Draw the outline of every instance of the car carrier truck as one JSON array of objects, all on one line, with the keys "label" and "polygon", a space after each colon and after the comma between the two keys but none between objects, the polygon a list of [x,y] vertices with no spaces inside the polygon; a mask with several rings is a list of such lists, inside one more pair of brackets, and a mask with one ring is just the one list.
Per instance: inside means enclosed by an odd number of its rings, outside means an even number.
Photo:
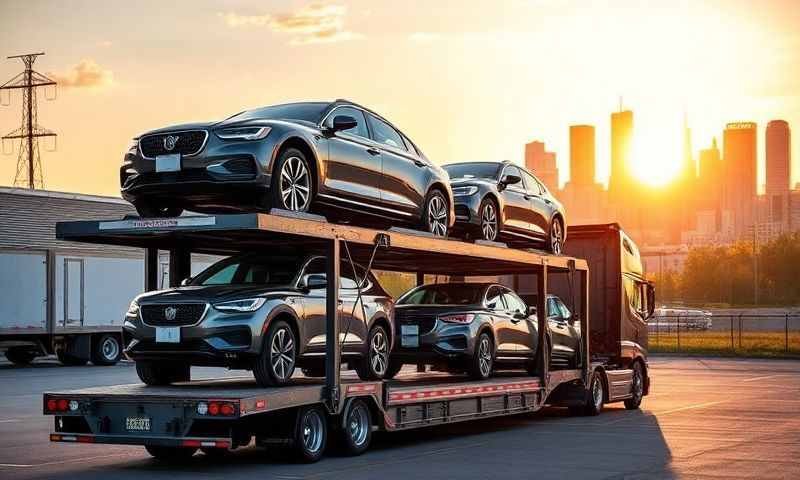
[{"label": "car carrier truck", "polygon": [[[547,348],[539,348],[536,374],[508,372],[483,381],[472,381],[461,375],[430,373],[402,374],[392,381],[365,381],[342,379],[338,299],[339,280],[327,282],[325,379],[296,378],[288,387],[260,388],[250,379],[225,379],[193,381],[158,387],[136,384],[44,393],[43,412],[54,419],[50,441],[142,445],[157,459],[187,458],[200,449],[212,454],[252,444],[290,450],[302,461],[316,461],[322,456],[327,444],[336,443],[348,454],[360,454],[368,448],[373,431],[398,431],[484,418],[535,412],[547,404],[569,407],[573,414],[597,415],[606,403],[624,401],[628,408],[638,408],[649,382],[644,346],[638,351],[636,361],[623,362],[620,356],[593,354],[594,338],[604,336],[609,345],[628,341],[619,336],[625,329],[606,328],[620,319],[607,318],[623,297],[591,286],[589,263],[582,258],[513,249],[493,242],[468,243],[400,229],[384,231],[327,223],[323,217],[272,210],[271,214],[240,214],[152,219],[127,218],[115,221],[77,221],[58,223],[57,236],[64,240],[145,248],[147,286],[155,288],[158,250],[170,251],[170,278],[173,285],[189,275],[191,254],[229,255],[291,243],[327,257],[327,278],[339,279],[340,260],[358,262],[377,270],[414,272],[420,285],[426,274],[470,278],[526,275],[535,285],[538,312],[543,312],[551,284],[571,285],[576,319],[593,340],[582,339],[582,359],[575,369],[549,369]],[[618,256],[620,245],[594,241],[599,255]],[[538,315],[538,345],[545,345],[545,315]],[[594,331],[595,318],[603,331]]]}]

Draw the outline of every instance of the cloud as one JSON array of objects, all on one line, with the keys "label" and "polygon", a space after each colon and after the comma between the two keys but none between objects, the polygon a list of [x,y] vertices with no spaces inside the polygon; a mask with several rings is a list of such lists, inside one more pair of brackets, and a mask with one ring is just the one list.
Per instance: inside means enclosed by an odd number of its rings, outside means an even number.
[{"label": "cloud", "polygon": [[92,59],[84,59],[66,72],[48,72],[48,76],[57,82],[60,86],[70,88],[90,88],[108,86],[114,84],[113,72],[104,68],[99,65]]},{"label": "cloud", "polygon": [[347,11],[346,6],[327,4],[310,4],[293,13],[272,15],[268,14],[246,15],[233,12],[227,12],[218,14],[229,28],[268,27],[274,32],[293,36],[289,44],[296,45],[304,45],[318,43],[330,43],[364,38],[362,34],[350,31],[345,29],[344,21]]},{"label": "cloud", "polygon": [[441,35],[437,33],[431,32],[414,32],[409,35],[408,39],[413,42],[429,42],[437,39],[441,37]]}]

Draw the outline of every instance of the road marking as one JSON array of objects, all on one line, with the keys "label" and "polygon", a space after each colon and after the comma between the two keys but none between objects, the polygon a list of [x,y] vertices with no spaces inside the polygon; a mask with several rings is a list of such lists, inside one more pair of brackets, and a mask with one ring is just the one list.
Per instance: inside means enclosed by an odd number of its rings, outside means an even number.
[{"label": "road marking", "polygon": [[15,423],[23,421],[20,419],[0,419],[0,423]]},{"label": "road marking", "polygon": [[130,456],[130,453],[119,453],[117,454],[112,454],[78,458],[35,464],[20,464],[0,463],[0,468],[4,467],[11,468],[31,468],[49,466],[70,463],[81,462],[105,458],[128,456]]},{"label": "road marking", "polygon": [[776,377],[780,377],[785,375],[782,374],[775,374],[771,375],[757,377],[753,377],[742,380],[742,382],[749,382],[768,379]]},{"label": "road marking", "polygon": [[682,411],[693,409],[702,408],[727,402],[730,400],[722,400],[720,401],[710,402],[682,407],[677,408],[670,410],[659,412],[657,411],[651,412],[657,417],[677,412]]}]

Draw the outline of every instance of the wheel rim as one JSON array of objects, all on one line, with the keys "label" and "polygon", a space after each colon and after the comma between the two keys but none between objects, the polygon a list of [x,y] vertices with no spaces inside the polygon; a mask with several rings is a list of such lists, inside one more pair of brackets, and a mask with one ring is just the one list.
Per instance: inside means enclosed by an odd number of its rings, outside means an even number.
[{"label": "wheel rim", "polygon": [[563,231],[560,220],[554,220],[551,226],[551,248],[552,252],[556,254],[560,254],[562,250],[563,242]]},{"label": "wheel rim", "polygon": [[490,202],[485,205],[481,215],[481,229],[485,240],[494,241],[497,235],[497,215],[493,204]]},{"label": "wheel rim", "polygon": [[427,215],[428,227],[429,232],[439,236],[446,236],[448,226],[447,217],[448,215],[446,201],[439,195],[433,195],[428,203]]},{"label": "wheel rim", "polygon": [[280,192],[283,205],[286,209],[293,211],[305,211],[310,203],[311,191],[311,181],[309,173],[305,163],[300,157],[292,156],[285,161],[281,169],[280,180]]},{"label": "wheel rim", "polygon": [[101,352],[105,359],[110,361],[116,359],[119,354],[119,346],[117,341],[113,338],[107,337],[103,342],[101,346]]},{"label": "wheel rim", "polygon": [[489,339],[485,336],[483,336],[480,341],[478,351],[478,355],[479,365],[480,371],[483,376],[488,376],[491,372],[491,348]]},{"label": "wheel rim", "polygon": [[370,363],[373,371],[377,376],[382,377],[386,372],[388,364],[388,343],[383,330],[378,329],[373,336],[370,347]]},{"label": "wheel rim", "polygon": [[366,441],[370,427],[369,422],[369,411],[360,403],[350,411],[348,421],[348,431],[353,444],[358,447],[362,446]]},{"label": "wheel rim", "polygon": [[323,441],[323,421],[319,413],[315,410],[310,410],[304,415],[302,425],[302,441],[306,451],[313,454],[318,452],[321,449]]},{"label": "wheel rim", "polygon": [[294,366],[294,341],[291,332],[286,328],[280,328],[273,337],[270,348],[271,362],[273,373],[279,380],[285,380],[290,377]]},{"label": "wheel rim", "polygon": [[636,368],[633,375],[633,394],[635,399],[637,400],[642,397],[643,391],[643,387],[642,376],[640,370]]},{"label": "wheel rim", "polygon": [[603,393],[601,381],[599,379],[595,378],[592,388],[592,393],[593,401],[595,409],[599,410],[602,405],[603,397]]}]

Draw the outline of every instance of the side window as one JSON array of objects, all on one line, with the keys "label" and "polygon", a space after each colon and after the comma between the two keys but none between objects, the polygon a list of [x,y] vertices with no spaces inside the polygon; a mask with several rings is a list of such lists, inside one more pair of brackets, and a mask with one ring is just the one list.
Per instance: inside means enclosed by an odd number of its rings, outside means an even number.
[{"label": "side window", "polygon": [[548,317],[553,317],[560,318],[562,315],[561,311],[555,299],[551,297],[547,299],[547,303]]},{"label": "side window", "polygon": [[572,317],[572,313],[570,311],[563,302],[562,300],[558,299],[556,303],[558,304],[559,309],[561,312],[561,316],[566,319],[568,319]]},{"label": "side window", "polygon": [[506,308],[502,298],[502,292],[500,288],[495,285],[488,290],[486,298],[486,305],[488,309],[495,310],[505,310]]},{"label": "side window", "polygon": [[509,290],[505,290],[503,296],[503,297],[507,305],[508,311],[514,312],[527,313],[527,307],[523,301],[519,297]]},{"label": "side window", "polygon": [[324,258],[315,258],[308,263],[303,271],[298,284],[304,285],[306,284],[309,276],[313,274],[314,275],[326,275],[326,263]]},{"label": "side window", "polygon": [[642,290],[642,284],[628,277],[624,277],[623,281],[630,308],[634,310],[641,315],[645,311]]},{"label": "side window", "polygon": [[339,115],[349,116],[353,118],[357,121],[357,126],[349,130],[342,131],[341,133],[353,135],[369,139],[369,135],[367,125],[367,121],[363,112],[358,109],[350,107],[340,107],[333,110],[324,123],[328,127],[332,127],[333,125],[334,118]]},{"label": "side window", "polygon": [[532,193],[538,195],[544,194],[544,190],[540,182],[532,175],[526,171],[523,171],[524,177],[526,182],[527,190]]},{"label": "side window", "polygon": [[406,136],[401,134],[402,137],[405,142],[408,151],[416,155],[420,156],[419,152],[411,141]]},{"label": "side window", "polygon": [[373,140],[380,144],[393,147],[402,150],[407,150],[404,142],[401,136],[393,127],[372,115],[369,115],[369,119]]},{"label": "side window", "polygon": [[514,175],[520,177],[520,182],[516,184],[510,185],[509,188],[513,189],[526,190],[525,179],[522,173],[518,167],[514,166],[507,166],[502,173],[501,178],[507,175]]}]

